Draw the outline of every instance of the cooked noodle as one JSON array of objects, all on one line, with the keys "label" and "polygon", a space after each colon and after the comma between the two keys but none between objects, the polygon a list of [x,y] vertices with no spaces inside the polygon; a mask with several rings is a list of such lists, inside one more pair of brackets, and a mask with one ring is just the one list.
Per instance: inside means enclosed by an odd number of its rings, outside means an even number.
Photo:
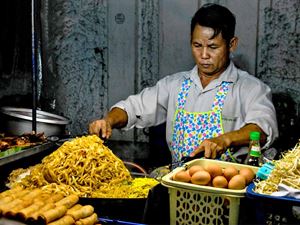
[{"label": "cooked noodle", "polygon": [[11,182],[11,187],[20,186],[31,189],[38,188],[54,193],[63,193],[64,195],[75,194],[81,197],[146,197],[150,188],[157,184],[156,180],[144,178],[133,182],[133,180],[128,170],[123,163],[109,148],[104,145],[102,140],[95,135],[91,135],[74,139],[66,142],[51,154],[45,157],[41,163],[30,168],[30,175],[28,175],[19,182],[14,182],[15,178],[20,171],[24,171],[19,169],[11,173],[9,178]]}]

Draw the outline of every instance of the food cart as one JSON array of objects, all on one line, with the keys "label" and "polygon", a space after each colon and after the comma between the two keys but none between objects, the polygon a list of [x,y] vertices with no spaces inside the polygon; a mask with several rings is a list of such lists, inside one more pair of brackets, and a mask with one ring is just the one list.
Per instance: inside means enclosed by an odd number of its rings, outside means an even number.
[{"label": "food cart", "polygon": [[[151,189],[148,196],[144,198],[80,198],[78,203],[84,205],[92,205],[97,213],[99,222],[103,224],[171,224],[175,223],[184,224],[199,224],[199,220],[203,224],[246,224],[250,222],[253,224],[297,224],[299,221],[299,214],[293,209],[300,205],[299,199],[283,196],[272,196],[255,192],[255,187],[260,181],[254,181],[242,190],[232,190],[192,184],[175,181],[173,177],[176,172],[187,169],[196,164],[219,164],[223,169],[232,164],[239,169],[248,166],[244,165],[205,159],[194,159],[175,169],[163,177],[162,183]],[[57,142],[48,141],[37,146],[31,147],[19,152],[1,158],[1,171],[5,171],[2,176],[2,188],[6,188],[4,182],[11,171],[22,166],[31,166],[38,162],[44,157],[49,155],[58,148]],[[23,224],[17,219],[2,217],[0,221],[3,225],[10,224]],[[286,171],[289,171],[288,164],[284,162]],[[259,172],[259,168],[252,168],[255,172]],[[298,145],[293,152],[299,151]],[[164,214],[163,223],[160,217]],[[280,164],[279,159],[275,163]],[[270,172],[268,175],[272,176]]]}]

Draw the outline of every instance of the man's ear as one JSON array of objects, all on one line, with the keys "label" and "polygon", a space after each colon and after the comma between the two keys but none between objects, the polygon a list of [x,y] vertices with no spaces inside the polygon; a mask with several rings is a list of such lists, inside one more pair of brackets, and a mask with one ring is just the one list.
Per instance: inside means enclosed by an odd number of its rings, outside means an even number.
[{"label": "man's ear", "polygon": [[230,41],[229,47],[231,48],[229,48],[230,52],[234,52],[236,49],[238,45],[238,37],[233,37]]}]

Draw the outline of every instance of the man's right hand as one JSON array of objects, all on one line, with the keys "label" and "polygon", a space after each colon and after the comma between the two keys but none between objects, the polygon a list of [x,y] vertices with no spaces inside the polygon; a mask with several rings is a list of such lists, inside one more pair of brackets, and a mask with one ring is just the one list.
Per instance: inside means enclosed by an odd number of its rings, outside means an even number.
[{"label": "man's right hand", "polygon": [[97,120],[94,121],[89,124],[89,133],[91,134],[95,134],[104,139],[107,139],[111,137],[113,128],[120,128],[124,127],[127,123],[128,119],[127,113],[122,109],[118,108],[113,108],[104,118]]},{"label": "man's right hand", "polygon": [[107,139],[111,137],[112,133],[112,127],[110,123],[107,119],[99,119],[101,120],[96,120],[90,123],[89,126],[89,134],[95,134],[104,139]]}]

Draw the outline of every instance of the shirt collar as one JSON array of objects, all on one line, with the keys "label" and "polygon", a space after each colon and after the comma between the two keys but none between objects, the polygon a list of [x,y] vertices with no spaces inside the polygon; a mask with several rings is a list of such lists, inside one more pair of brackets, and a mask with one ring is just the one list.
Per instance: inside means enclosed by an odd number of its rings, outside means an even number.
[{"label": "shirt collar", "polygon": [[215,80],[219,82],[217,83],[220,83],[224,81],[228,82],[232,82],[234,83],[236,82],[238,77],[237,73],[237,69],[233,62],[231,60],[230,63],[226,70],[222,73],[218,79]]},{"label": "shirt collar", "polygon": [[[212,81],[210,85],[207,86],[209,86],[213,85],[214,87],[218,86],[223,82],[229,82],[236,83],[236,82],[238,78],[237,72],[237,68],[236,67],[232,61],[230,61],[230,63],[226,70],[222,73],[218,79]],[[200,80],[198,74],[198,68],[196,64],[194,67],[187,78],[190,78],[196,85],[201,87]]]}]

